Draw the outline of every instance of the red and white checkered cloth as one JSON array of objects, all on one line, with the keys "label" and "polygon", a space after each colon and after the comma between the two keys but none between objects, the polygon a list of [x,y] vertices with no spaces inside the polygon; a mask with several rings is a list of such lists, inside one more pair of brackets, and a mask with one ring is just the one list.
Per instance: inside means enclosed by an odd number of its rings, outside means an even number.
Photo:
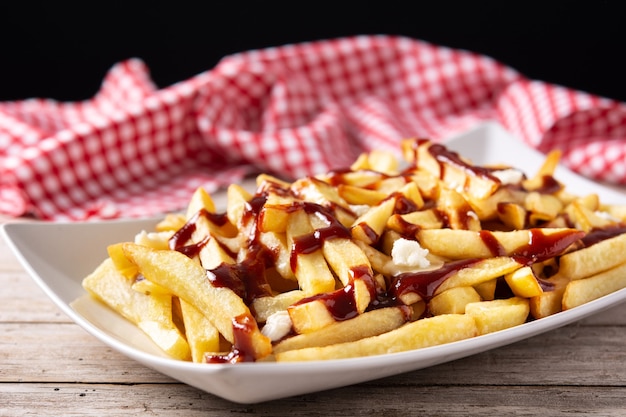
[{"label": "red and white checkered cloth", "polygon": [[38,99],[0,103],[0,212],[13,216],[32,215],[45,220],[76,220],[149,216],[185,207],[193,190],[202,184],[211,192],[256,170],[293,178],[350,165],[360,152],[376,148],[397,150],[400,139],[417,136],[438,140],[487,120],[495,120],[529,144],[544,152],[555,147],[563,150],[563,161],[576,171],[598,180],[626,184],[626,104],[530,79],[485,56],[402,37],[382,36],[357,36],[256,50],[226,57],[213,69],[161,90],[150,80],[148,68],[135,58],[115,65],[105,78],[98,94],[88,101],[67,103]]}]

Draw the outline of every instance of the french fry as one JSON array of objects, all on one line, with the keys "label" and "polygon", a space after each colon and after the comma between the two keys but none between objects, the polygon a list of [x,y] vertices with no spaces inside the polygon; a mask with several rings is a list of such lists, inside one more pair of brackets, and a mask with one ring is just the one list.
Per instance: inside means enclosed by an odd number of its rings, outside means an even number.
[{"label": "french fry", "polygon": [[365,213],[355,220],[351,230],[354,238],[362,241],[370,245],[376,243],[380,238],[389,218],[392,214],[395,207],[396,202],[395,198],[392,197],[371,208]]},{"label": "french fry", "polygon": [[172,295],[153,294],[148,297],[149,301],[149,306],[141,311],[140,318],[137,325],[140,329],[150,336],[153,341],[165,352],[175,358],[182,360],[187,360],[191,359],[191,354],[189,345],[185,337],[176,325],[172,314],[173,310],[172,303],[173,299]]},{"label": "french fry", "polygon": [[556,149],[549,152],[546,156],[542,165],[532,178],[527,179],[523,181],[524,188],[530,191],[534,191],[542,189],[546,186],[546,181],[553,182],[553,175],[560,160],[561,156],[561,151]]},{"label": "french fry", "polygon": [[103,302],[131,322],[135,324],[143,331],[162,349],[171,356],[185,361],[190,358],[189,347],[184,337],[173,321],[172,313],[171,294],[159,294],[147,295],[132,289],[133,278],[129,278],[118,271],[111,258],[107,258],[89,275],[82,282],[83,287],[93,296]]},{"label": "french fry", "polygon": [[427,209],[403,214],[394,214],[390,216],[387,222],[387,228],[402,234],[409,234],[415,236],[418,231],[422,229],[441,229],[444,224],[441,215],[434,209]]},{"label": "french fry", "polygon": [[185,336],[189,346],[192,361],[198,363],[203,362],[205,353],[210,352],[218,352],[220,349],[220,335],[218,331],[208,319],[192,305],[183,300],[180,301],[183,321],[185,329]]},{"label": "french fry", "polygon": [[571,309],[626,287],[626,262],[613,268],[583,279],[574,280],[569,282],[566,287],[563,295],[562,304],[564,310]]},{"label": "french fry", "polygon": [[441,315],[423,319],[408,323],[394,330],[376,336],[368,337],[351,342],[340,343],[321,347],[313,347],[286,351],[276,354],[276,361],[300,361],[338,359],[368,356],[399,352],[443,344],[472,337],[478,333],[474,319],[467,315],[454,314],[456,315]]},{"label": "french fry", "polygon": [[447,263],[433,270],[419,271],[412,273],[406,273],[395,276],[391,286],[393,295],[405,304],[410,305],[421,300],[430,298],[452,288],[459,287],[472,287],[491,280],[520,268],[520,264],[508,257],[498,257],[483,259],[471,259]]},{"label": "french fry", "polygon": [[303,292],[308,296],[333,291],[335,288],[335,279],[326,261],[321,247],[311,251],[310,249],[307,253],[297,252],[298,243],[313,236],[314,230],[311,224],[307,213],[302,210],[296,210],[289,214],[288,223],[286,231],[287,245],[291,248],[290,255],[292,270]]},{"label": "french fry", "polygon": [[563,209],[563,202],[558,198],[553,195],[536,192],[531,192],[526,195],[524,203],[524,207],[529,214],[529,223],[534,226],[544,222],[554,220]]},{"label": "french fry", "polygon": [[500,204],[508,204],[523,205],[524,200],[526,193],[509,187],[501,187],[494,192],[493,194],[486,198],[476,198],[471,195],[464,194],[464,197],[473,210],[481,221],[490,221],[498,219],[501,215],[500,208]]},{"label": "french fry", "polygon": [[485,282],[489,281],[514,271],[520,268],[520,264],[512,258],[504,256],[505,257],[498,257],[478,260],[469,264],[465,267],[457,269],[439,286],[435,292],[437,294],[454,287],[473,287]]},{"label": "french fry", "polygon": [[437,178],[441,178],[447,188],[454,190],[461,189],[474,197],[479,199],[488,197],[494,193],[500,186],[500,181],[481,168],[475,166],[470,162],[464,159],[456,153],[439,144],[434,144],[428,141],[420,141],[402,145],[406,148],[410,145],[410,150],[404,152],[405,158],[412,152],[414,156],[409,156],[409,161],[414,160],[418,162],[418,168],[426,171]]},{"label": "french fry", "polygon": [[294,290],[285,292],[272,296],[255,298],[252,302],[251,308],[257,321],[261,323],[265,322],[269,316],[279,311],[287,310],[289,306],[305,298],[305,292],[298,290]]},{"label": "french fry", "polygon": [[502,202],[497,204],[497,215],[500,221],[507,227],[513,230],[517,230],[524,229],[527,221],[527,210],[520,204],[509,202]]},{"label": "french fry", "polygon": [[349,342],[384,333],[399,327],[408,320],[406,309],[398,307],[387,307],[366,312],[346,321],[334,322],[325,327],[316,331],[298,335],[285,339],[274,346],[274,353],[279,353],[285,351],[317,346],[317,347],[332,345],[340,343]]},{"label": "french fry", "polygon": [[472,303],[465,305],[465,313],[475,320],[479,334],[486,334],[513,327],[524,323],[527,319],[530,311],[528,299],[517,297],[512,298]]},{"label": "french fry", "polygon": [[[539,259],[556,256],[582,237],[584,233],[576,229],[566,228],[559,229],[555,228],[545,229],[528,229],[503,232],[499,231],[481,231],[442,229],[431,230],[427,229],[417,232],[417,238],[423,246],[433,253],[453,259],[488,258],[495,256],[511,256],[522,255],[526,257],[531,257],[535,256]],[[555,253],[547,253],[548,248]],[[449,244],[454,241],[454,245]]]},{"label": "french fry", "polygon": [[455,287],[442,292],[431,299],[428,305],[428,309],[433,315],[452,314],[465,314],[465,306],[470,303],[482,301],[481,297],[473,287]]},{"label": "french fry", "polygon": [[563,295],[566,287],[570,280],[567,276],[558,275],[558,274],[545,281],[550,285],[550,289],[540,294],[529,299],[529,303],[531,315],[536,319],[544,318],[557,313],[563,310]]},{"label": "french fry", "polygon": [[528,298],[536,297],[542,294],[543,290],[538,281],[532,268],[528,266],[526,266],[509,273],[504,276],[507,283],[510,288],[517,297]]},{"label": "french fry", "polygon": [[389,196],[385,193],[380,191],[368,189],[347,184],[339,184],[338,189],[339,195],[350,204],[355,205],[362,205],[375,206]]},{"label": "french fry", "polygon": [[356,161],[349,167],[354,171],[361,170],[374,170],[389,175],[394,175],[397,173],[399,164],[395,155],[390,152],[378,150],[374,150],[367,153],[360,154]]},{"label": "french fry", "polygon": [[[186,256],[176,251],[162,251],[154,250],[138,245],[127,243],[122,248],[124,253],[130,261],[135,264],[146,278],[170,290],[184,301],[193,305],[211,322],[228,341],[235,344],[235,339],[233,327],[234,320],[240,317],[251,316],[250,311],[241,298],[229,288],[212,285],[207,278],[206,270]],[[253,352],[249,352],[256,358],[263,358],[271,353],[271,343],[259,330],[255,323],[247,323]]]},{"label": "french fry", "polygon": [[307,177],[295,181],[291,186],[291,190],[295,195],[301,199],[327,208],[332,207],[336,208],[336,216],[340,223],[347,227],[353,223],[356,218],[350,209],[350,205],[340,196],[336,188],[329,184],[319,179],[312,177]]},{"label": "french fry", "polygon": [[620,234],[618,235],[601,241],[588,247],[567,253],[560,257],[559,264],[559,273],[567,277],[572,280],[580,279],[591,276],[612,268],[622,263],[626,262],[626,234]]},{"label": "french fry", "polygon": [[473,210],[465,198],[455,190],[449,189],[442,189],[437,202],[437,207],[442,216],[447,219],[448,227],[452,229],[470,230],[477,231],[481,229],[480,221],[477,214]]}]

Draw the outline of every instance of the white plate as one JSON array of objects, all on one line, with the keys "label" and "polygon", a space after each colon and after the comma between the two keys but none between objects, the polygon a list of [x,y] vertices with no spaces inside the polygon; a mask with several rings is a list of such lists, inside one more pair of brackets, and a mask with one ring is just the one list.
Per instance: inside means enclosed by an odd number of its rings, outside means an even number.
[{"label": "white plate", "polygon": [[[344,386],[423,368],[464,357],[512,343],[573,322],[623,302],[626,298],[626,290],[622,290],[577,308],[506,330],[444,345],[406,352],[361,358],[299,363],[195,364],[169,359],[138,329],[87,296],[81,285],[82,278],[94,269],[106,256],[106,248],[108,244],[131,239],[139,230],[152,228],[156,220],[123,220],[117,221],[82,223],[16,223],[3,225],[4,236],[22,264],[45,293],[73,320],[104,343],[125,355],[164,374],[205,391],[235,402],[253,403]],[[448,146],[477,163],[500,162],[509,163],[532,174],[541,164],[545,157],[526,147],[497,124],[488,123],[448,141]],[[606,202],[625,202],[624,195],[580,177],[563,168],[558,168],[557,177],[578,194],[595,191]]]}]

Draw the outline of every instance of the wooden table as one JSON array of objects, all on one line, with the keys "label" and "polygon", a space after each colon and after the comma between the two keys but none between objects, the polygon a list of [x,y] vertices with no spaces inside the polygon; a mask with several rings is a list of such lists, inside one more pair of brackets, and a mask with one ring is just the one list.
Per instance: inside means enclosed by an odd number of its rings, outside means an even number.
[{"label": "wooden table", "polygon": [[28,276],[4,242],[0,238],[0,416],[183,416],[218,416],[244,414],[291,416],[381,415],[495,416],[518,415],[566,416],[572,415],[626,416],[626,304],[564,328],[495,350],[435,367],[353,386],[254,405],[235,404],[178,382],[145,367],[108,348],[71,321],[52,303]]}]

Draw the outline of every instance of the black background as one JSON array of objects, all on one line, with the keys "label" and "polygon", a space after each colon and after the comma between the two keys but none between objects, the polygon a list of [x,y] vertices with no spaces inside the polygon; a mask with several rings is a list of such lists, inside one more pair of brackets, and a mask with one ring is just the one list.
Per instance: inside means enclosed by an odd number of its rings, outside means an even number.
[{"label": "black background", "polygon": [[502,1],[464,2],[379,1],[375,2],[342,2],[337,0],[333,2],[199,2],[171,1],[136,2],[126,1],[90,2],[0,2],[0,101],[39,97],[68,101],[87,99],[95,94],[107,70],[118,61],[133,57],[141,58],[148,66],[157,85],[163,87],[214,67],[222,56],[250,49],[314,40],[361,34],[383,34],[402,35],[450,47],[470,50],[490,56],[530,77],[626,102],[626,71],[623,63],[626,52],[626,33],[621,1],[577,2],[573,1],[513,2]]}]

